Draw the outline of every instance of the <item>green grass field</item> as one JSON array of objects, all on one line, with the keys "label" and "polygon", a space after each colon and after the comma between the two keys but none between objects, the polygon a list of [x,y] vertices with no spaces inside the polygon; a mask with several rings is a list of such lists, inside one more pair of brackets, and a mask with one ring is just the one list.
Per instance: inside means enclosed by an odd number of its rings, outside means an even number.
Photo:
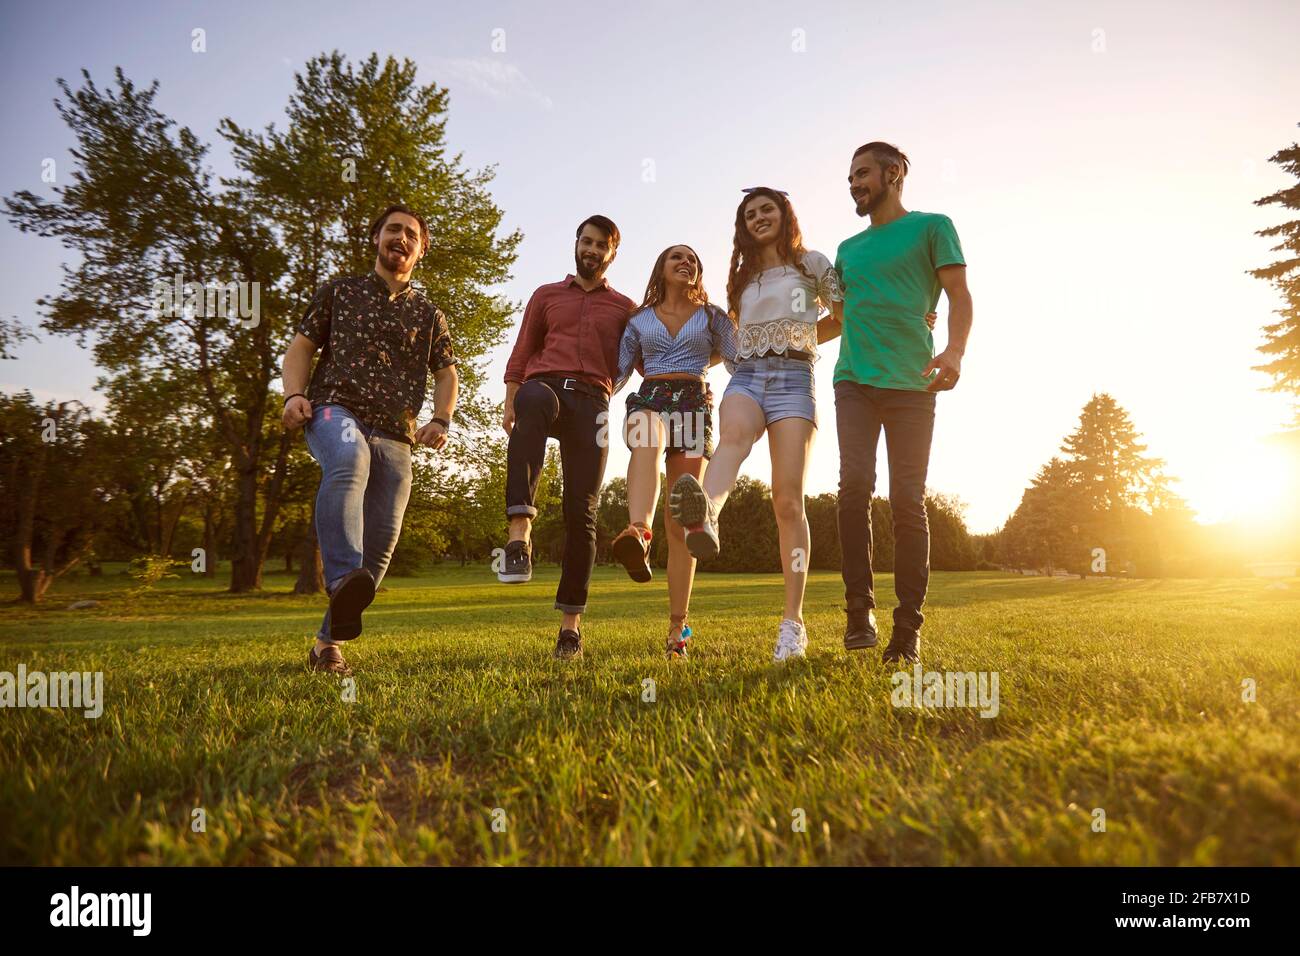
[{"label": "green grass field", "polygon": [[[809,659],[780,667],[769,662],[781,605],[779,576],[701,575],[694,599],[695,657],[683,663],[660,659],[667,601],[663,580],[639,587],[611,568],[598,568],[585,631],[586,660],[561,664],[550,658],[559,616],[551,608],[557,571],[546,567],[529,586],[500,586],[485,566],[388,581],[347,655],[355,668],[355,702],[344,702],[339,678],[309,673],[304,659],[323,600],[286,595],[292,579],[270,575],[267,594],[232,598],[217,581],[171,580],[133,603],[119,577],[60,582],[39,609],[0,605],[0,671],[104,671],[103,716],[52,709],[0,709],[0,864],[1300,864],[1300,584],[1269,591],[1266,581],[1066,581],[987,574],[934,574],[923,645],[925,669],[998,672],[1001,712],[989,720],[968,709],[895,709],[879,650],[845,655],[839,577],[818,572],[809,583]],[[882,577],[880,603],[892,608],[892,578]],[[192,832],[193,809],[206,813],[206,832]],[[94,610],[69,611],[68,602],[99,599]],[[1257,701],[1242,701],[1246,678],[1256,681]],[[655,682],[655,701],[642,700],[647,677]],[[1097,808],[1105,811],[1105,832],[1093,830]]]}]

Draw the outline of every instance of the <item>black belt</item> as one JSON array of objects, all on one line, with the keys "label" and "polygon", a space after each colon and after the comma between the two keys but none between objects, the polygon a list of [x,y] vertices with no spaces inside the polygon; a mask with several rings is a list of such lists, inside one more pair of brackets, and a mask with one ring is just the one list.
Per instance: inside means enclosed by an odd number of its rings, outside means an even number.
[{"label": "black belt", "polygon": [[806,361],[810,362],[814,361],[814,355],[808,352],[793,350],[788,350],[784,352],[769,351],[751,357],[756,358],[765,358],[772,357],[787,358]]},{"label": "black belt", "polygon": [[575,378],[565,378],[554,376],[536,376],[528,381],[540,380],[559,390],[577,391],[607,401],[610,394],[602,388],[591,384],[583,380]]}]

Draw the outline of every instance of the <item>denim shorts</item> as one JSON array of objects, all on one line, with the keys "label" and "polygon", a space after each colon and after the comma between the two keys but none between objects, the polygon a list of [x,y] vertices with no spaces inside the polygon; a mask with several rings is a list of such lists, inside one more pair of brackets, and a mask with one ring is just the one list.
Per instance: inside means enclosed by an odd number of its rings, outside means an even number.
[{"label": "denim shorts", "polygon": [[742,359],[736,362],[735,370],[724,393],[723,399],[732,394],[743,394],[752,399],[763,411],[766,426],[784,418],[797,417],[809,420],[816,426],[817,422],[814,387],[813,366],[808,360],[769,354],[760,357]]}]

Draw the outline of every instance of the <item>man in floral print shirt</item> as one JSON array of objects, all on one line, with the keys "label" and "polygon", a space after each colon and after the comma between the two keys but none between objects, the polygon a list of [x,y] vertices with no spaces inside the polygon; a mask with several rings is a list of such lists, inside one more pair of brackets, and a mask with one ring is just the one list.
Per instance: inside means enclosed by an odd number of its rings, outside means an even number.
[{"label": "man in floral print shirt", "polygon": [[[459,387],[454,354],[445,316],[409,281],[413,269],[429,248],[429,234],[424,220],[407,206],[393,205],[374,221],[370,234],[377,251],[374,270],[366,275],[331,280],[318,289],[284,358],[282,378],[286,397],[283,420],[286,428],[306,427],[307,445],[323,471],[316,501],[315,517],[330,602],[308,662],[315,670],[350,674],[337,643],[360,635],[362,613],[373,599],[399,537],[412,480],[411,454],[414,443],[437,449],[444,446]],[[430,372],[434,378],[434,416],[417,430],[415,418],[423,405]],[[318,348],[322,353],[308,384],[312,358]]]}]

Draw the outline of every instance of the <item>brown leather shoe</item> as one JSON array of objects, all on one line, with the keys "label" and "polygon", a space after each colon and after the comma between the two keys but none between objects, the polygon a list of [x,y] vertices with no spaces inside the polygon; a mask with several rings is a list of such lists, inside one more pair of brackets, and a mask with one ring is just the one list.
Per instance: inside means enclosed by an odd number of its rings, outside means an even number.
[{"label": "brown leather shoe", "polygon": [[369,571],[363,568],[357,568],[345,575],[330,594],[329,614],[330,618],[330,639],[334,641],[352,640],[359,636],[362,630],[362,612],[373,602],[375,595],[375,580]]},{"label": "brown leather shoe", "polygon": [[345,660],[338,646],[334,644],[327,645],[318,655],[314,646],[309,652],[309,664],[314,671],[332,673],[342,676],[352,675],[352,670]]},{"label": "brown leather shoe", "polygon": [[633,580],[639,583],[649,582],[652,578],[652,571],[648,561],[650,540],[653,532],[643,526],[630,525],[612,541],[611,553],[625,568]]}]

